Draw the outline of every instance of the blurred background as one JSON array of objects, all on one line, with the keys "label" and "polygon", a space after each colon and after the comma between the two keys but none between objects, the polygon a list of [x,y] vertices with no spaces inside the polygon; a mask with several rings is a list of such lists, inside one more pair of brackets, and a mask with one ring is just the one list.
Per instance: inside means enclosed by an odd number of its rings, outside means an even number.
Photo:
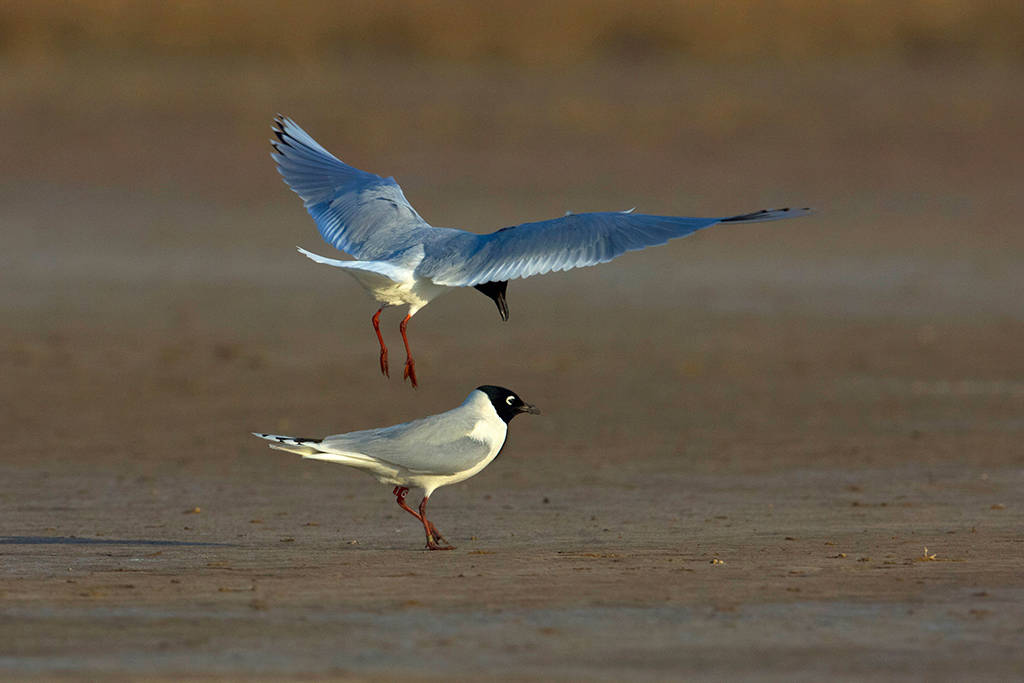
[{"label": "blurred background", "polygon": [[[535,465],[502,470],[509,483],[544,480],[562,453],[584,458],[600,476],[664,469],[710,471],[927,462],[1019,463],[1024,364],[1021,359],[1024,127],[1024,6],[1013,0],[858,0],[422,2],[7,0],[0,5],[0,231],[0,353],[5,461],[124,468],[280,475],[292,465],[246,435],[255,430],[317,435],[401,421],[453,405],[478,383],[508,384],[546,411],[533,427],[523,425],[518,457]],[[430,224],[482,232],[577,211],[630,209],[652,214],[729,215],[771,207],[814,206],[818,215],[798,221],[713,230],[596,268],[511,283],[511,320],[503,325],[489,300],[471,291],[448,295],[418,315],[409,329],[422,380],[419,392],[378,375],[371,303],[354,281],[297,255],[295,245],[331,255],[269,158],[272,118],[288,115],[347,164],[397,179],[411,202]],[[399,362],[398,314],[390,311],[383,330]]]}]

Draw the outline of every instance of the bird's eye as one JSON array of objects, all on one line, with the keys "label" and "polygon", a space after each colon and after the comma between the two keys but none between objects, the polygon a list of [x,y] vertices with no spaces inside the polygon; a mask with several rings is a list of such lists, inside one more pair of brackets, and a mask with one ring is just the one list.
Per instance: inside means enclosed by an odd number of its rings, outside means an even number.
[{"label": "bird's eye", "polygon": [[508,396],[506,400],[507,405],[509,405],[511,406],[515,398],[514,396]]}]

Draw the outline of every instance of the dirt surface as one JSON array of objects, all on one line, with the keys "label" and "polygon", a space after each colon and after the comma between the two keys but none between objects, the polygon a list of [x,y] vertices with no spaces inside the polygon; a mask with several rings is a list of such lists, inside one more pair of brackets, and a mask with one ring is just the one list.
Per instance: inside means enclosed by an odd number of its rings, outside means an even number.
[{"label": "dirt surface", "polygon": [[[5,248],[0,257],[0,428],[0,678],[33,679],[646,680],[1019,680],[1024,673],[1024,445],[1024,313],[1020,187],[1024,102],[1019,71],[887,67],[659,69],[638,83],[614,69],[525,76],[493,70],[327,65],[299,80],[287,67],[236,65],[205,71],[158,63],[59,65],[41,82],[32,67],[7,64],[1,123],[8,136],[0,193]],[[442,297],[416,316],[409,329],[422,387],[379,376],[369,302],[355,283],[294,253],[295,244],[330,254],[272,168],[265,139],[276,111],[290,114],[343,159],[398,179],[415,207],[434,224],[485,230],[574,211],[631,207],[650,213],[729,214],[782,204],[814,205],[820,214],[790,223],[713,230],[596,268],[510,283],[508,323],[473,290]],[[315,436],[400,422],[452,407],[485,382],[510,386],[543,413],[515,419],[503,454],[478,476],[432,496],[431,518],[458,550],[425,553],[421,531],[385,488],[361,473],[268,450],[250,431]],[[384,335],[400,362],[399,315],[384,313]]]}]

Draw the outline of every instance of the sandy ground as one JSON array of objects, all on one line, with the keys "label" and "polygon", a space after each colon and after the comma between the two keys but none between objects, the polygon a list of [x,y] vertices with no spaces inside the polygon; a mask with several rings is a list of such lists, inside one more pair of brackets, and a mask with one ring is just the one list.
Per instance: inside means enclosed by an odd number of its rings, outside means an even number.
[{"label": "sandy ground", "polygon": [[[0,115],[11,140],[0,187],[0,214],[9,246],[0,257],[0,428],[0,678],[222,678],[381,680],[1019,680],[1024,673],[1024,445],[1024,314],[1019,149],[1005,143],[1024,134],[1021,74],[964,69],[666,70],[652,74],[624,105],[615,71],[524,78],[498,73],[323,68],[312,76],[354,95],[333,110],[334,94],[299,87],[285,68],[191,75],[183,66],[64,66],[46,86],[11,66],[2,75],[13,96]],[[514,282],[510,287],[511,320],[502,324],[491,302],[471,290],[438,299],[409,325],[422,388],[379,376],[368,302],[354,283],[293,253],[294,243],[329,253],[271,168],[264,139],[274,111],[289,113],[349,161],[398,178],[420,213],[437,224],[486,229],[588,208],[725,214],[787,203],[816,205],[822,213],[800,222],[711,231],[598,268]],[[434,495],[430,516],[458,550],[424,553],[421,532],[384,487],[358,472],[269,451],[251,430],[314,436],[398,422],[451,407],[484,382],[508,385],[544,412],[515,420],[504,453],[479,476]],[[416,92],[430,94],[400,125],[355,119],[352,111],[392,112]],[[399,316],[385,313],[385,335],[400,362]],[[460,135],[447,131],[447,106],[460,117]],[[354,126],[351,154],[337,149]]]}]

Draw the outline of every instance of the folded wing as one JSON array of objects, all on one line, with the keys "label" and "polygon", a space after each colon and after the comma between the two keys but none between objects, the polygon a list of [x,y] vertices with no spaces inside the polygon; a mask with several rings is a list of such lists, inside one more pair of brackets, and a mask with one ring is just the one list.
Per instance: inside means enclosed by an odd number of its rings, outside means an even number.
[{"label": "folded wing", "polygon": [[443,416],[433,416],[391,427],[354,432],[328,437],[316,446],[325,453],[356,454],[365,456],[418,473],[441,475],[451,475],[470,469],[488,457],[495,444],[468,435],[473,429],[474,420],[454,420],[449,412],[446,419],[436,419]]}]

